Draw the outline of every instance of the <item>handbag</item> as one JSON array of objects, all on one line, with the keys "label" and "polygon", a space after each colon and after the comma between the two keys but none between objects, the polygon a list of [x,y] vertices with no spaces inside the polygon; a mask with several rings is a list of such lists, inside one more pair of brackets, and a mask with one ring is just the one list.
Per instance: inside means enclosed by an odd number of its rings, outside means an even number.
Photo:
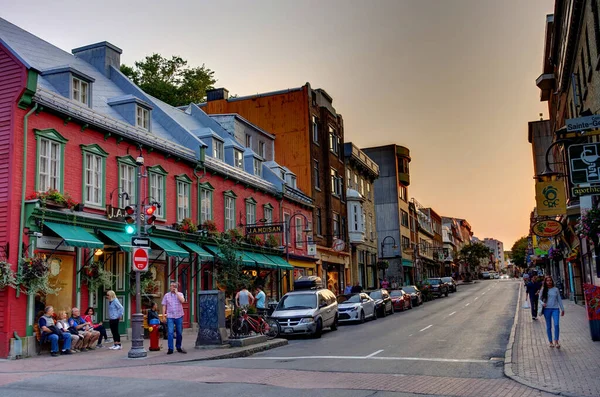
[{"label": "handbag", "polygon": [[524,308],[522,309],[530,309],[531,307],[529,301],[529,300],[527,297],[522,307]]},{"label": "handbag", "polygon": [[541,293],[538,302],[538,307],[537,316],[540,317],[542,316],[543,312],[543,305],[544,303],[541,298]]},{"label": "handbag", "polygon": [[60,337],[62,336],[62,332],[60,331],[56,325],[45,326],[52,331],[51,332],[50,334],[55,334]]}]

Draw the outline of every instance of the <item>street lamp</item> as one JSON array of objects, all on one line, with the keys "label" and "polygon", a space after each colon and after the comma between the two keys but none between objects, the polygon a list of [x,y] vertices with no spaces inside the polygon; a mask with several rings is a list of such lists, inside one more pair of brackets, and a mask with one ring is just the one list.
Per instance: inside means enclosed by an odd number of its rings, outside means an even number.
[{"label": "street lamp", "polygon": [[[384,256],[384,246],[386,245],[385,241],[389,238],[393,240],[393,244],[392,248],[395,249],[399,248],[398,247],[396,243],[395,237],[387,235],[382,241],[381,244],[381,257],[383,260]],[[383,269],[383,276],[385,279],[386,270],[387,269]]]}]

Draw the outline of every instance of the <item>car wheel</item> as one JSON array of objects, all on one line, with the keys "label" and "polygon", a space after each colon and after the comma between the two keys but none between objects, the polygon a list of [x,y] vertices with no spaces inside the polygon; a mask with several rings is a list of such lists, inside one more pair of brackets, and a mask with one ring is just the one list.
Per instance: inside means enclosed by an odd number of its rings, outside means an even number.
[{"label": "car wheel", "polygon": [[382,317],[386,317],[387,316],[387,312],[385,304],[382,307]]},{"label": "car wheel", "polygon": [[410,311],[413,307],[412,301],[410,301],[409,305],[409,309]]},{"label": "car wheel", "polygon": [[318,319],[316,329],[313,335],[314,338],[321,338],[323,329],[322,319]]},{"label": "car wheel", "polygon": [[365,322],[365,316],[364,311],[361,310],[359,322],[362,324]]},{"label": "car wheel", "polygon": [[446,290],[445,295],[445,297],[448,297],[449,293],[448,290]]},{"label": "car wheel", "polygon": [[373,315],[372,319],[375,320],[379,319],[378,318],[377,311],[374,307]]},{"label": "car wheel", "polygon": [[331,326],[330,328],[333,332],[334,331],[338,330],[338,315],[336,314],[334,321]]},{"label": "car wheel", "polygon": [[391,306],[391,314],[394,314],[395,313],[395,309],[393,303]]}]

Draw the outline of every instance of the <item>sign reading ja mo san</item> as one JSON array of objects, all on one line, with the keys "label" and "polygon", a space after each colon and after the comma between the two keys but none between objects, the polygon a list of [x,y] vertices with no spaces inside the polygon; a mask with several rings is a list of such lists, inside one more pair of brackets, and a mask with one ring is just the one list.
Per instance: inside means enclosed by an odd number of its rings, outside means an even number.
[{"label": "sign reading ja mo san", "polygon": [[570,119],[567,119],[566,122],[567,132],[582,131],[589,130],[593,130],[600,129],[600,115],[591,115],[593,116],[588,116]]},{"label": "sign reading ja mo san", "polygon": [[258,234],[262,234],[283,233],[283,224],[266,224],[264,225],[254,225],[246,226],[246,235]]},{"label": "sign reading ja mo san", "polygon": [[571,145],[568,150],[570,166],[570,179],[573,184],[596,183],[600,182],[600,143],[588,143],[586,144]]}]

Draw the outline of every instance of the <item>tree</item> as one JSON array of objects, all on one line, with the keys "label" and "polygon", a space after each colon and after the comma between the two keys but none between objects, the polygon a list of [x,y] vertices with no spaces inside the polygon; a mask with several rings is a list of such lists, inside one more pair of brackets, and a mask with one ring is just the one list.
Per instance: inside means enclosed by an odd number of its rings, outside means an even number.
[{"label": "tree", "polygon": [[511,250],[512,254],[512,261],[516,266],[520,267],[524,267],[526,264],[526,260],[528,245],[528,238],[525,236],[516,241],[513,245]]},{"label": "tree", "polygon": [[224,239],[217,244],[222,255],[216,257],[215,264],[215,279],[219,287],[225,290],[226,296],[234,296],[235,293],[240,290],[242,286],[250,287],[251,279],[250,275],[244,272],[244,266],[240,254],[238,250],[239,246],[239,242],[232,239]]},{"label": "tree", "polygon": [[468,266],[471,272],[475,272],[480,265],[482,259],[489,259],[492,252],[489,248],[482,243],[473,243],[475,244],[464,245],[459,252],[459,259],[465,262]]},{"label": "tree", "polygon": [[120,70],[146,93],[159,99],[173,106],[180,106],[205,101],[206,91],[213,88],[217,80],[214,77],[214,71],[204,66],[192,68],[187,66],[187,61],[178,56],[173,56],[169,59],[155,53],[143,60],[135,62],[135,66],[121,65]]}]

